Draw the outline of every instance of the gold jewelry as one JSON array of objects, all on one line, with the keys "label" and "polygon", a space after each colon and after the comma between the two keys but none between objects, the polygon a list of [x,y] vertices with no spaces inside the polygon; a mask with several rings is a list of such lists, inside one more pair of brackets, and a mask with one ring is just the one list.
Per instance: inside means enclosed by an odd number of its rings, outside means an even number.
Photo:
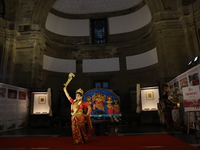
[{"label": "gold jewelry", "polygon": [[83,95],[84,92],[83,91],[80,87],[77,91],[76,89],[76,93],[81,93]]}]

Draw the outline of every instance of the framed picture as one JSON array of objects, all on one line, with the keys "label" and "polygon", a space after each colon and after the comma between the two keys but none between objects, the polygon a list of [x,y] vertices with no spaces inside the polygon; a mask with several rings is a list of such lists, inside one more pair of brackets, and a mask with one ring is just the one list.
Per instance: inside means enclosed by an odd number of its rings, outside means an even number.
[{"label": "framed picture", "polygon": [[154,92],[152,91],[147,91],[146,94],[146,99],[149,100],[153,100],[154,98]]},{"label": "framed picture", "polygon": [[39,96],[38,103],[41,104],[45,104],[46,102],[46,96]]},{"label": "framed picture", "polygon": [[15,99],[17,99],[17,90],[9,89],[8,90],[8,98]]},{"label": "framed picture", "polygon": [[19,91],[19,99],[22,100],[26,100],[26,92],[22,91]]},{"label": "framed picture", "polygon": [[0,97],[5,97],[6,95],[6,88],[2,87],[0,87]]}]

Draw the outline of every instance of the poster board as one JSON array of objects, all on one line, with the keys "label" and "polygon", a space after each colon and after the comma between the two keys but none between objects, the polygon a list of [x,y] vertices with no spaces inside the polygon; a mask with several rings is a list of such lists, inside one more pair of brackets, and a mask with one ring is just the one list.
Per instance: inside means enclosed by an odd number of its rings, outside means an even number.
[{"label": "poster board", "polygon": [[193,86],[185,87],[182,89],[183,91],[184,107],[186,112],[189,111],[200,110],[200,96],[199,85],[195,85],[197,86]]},{"label": "poster board", "polygon": [[172,94],[175,90],[178,91],[180,104],[180,108],[181,116],[179,117],[183,118],[184,124],[187,125],[188,123],[188,117],[190,121],[191,122],[195,121],[194,120],[194,113],[190,113],[190,116],[187,116],[187,113],[185,112],[192,111],[199,111],[200,109],[199,104],[200,94],[200,88],[199,90],[200,85],[199,81],[200,77],[200,64],[197,65],[185,72],[179,75],[169,82],[170,91]]},{"label": "poster board", "polygon": [[19,87],[6,84],[2,83],[0,83],[0,131],[4,131],[9,130],[16,129],[24,127],[28,124],[28,118],[30,110],[29,111],[30,99],[30,91],[27,89]]},{"label": "poster board", "polygon": [[[200,87],[199,84],[200,66],[200,65],[198,65],[181,74],[169,82],[169,84],[171,92],[173,92],[174,89],[178,89],[183,97],[182,100],[180,100],[184,107],[184,111],[191,111],[200,110],[200,107],[195,107],[198,106],[198,99],[200,99],[199,88]],[[192,92],[193,90],[193,94]],[[195,90],[195,94],[194,92]]]}]

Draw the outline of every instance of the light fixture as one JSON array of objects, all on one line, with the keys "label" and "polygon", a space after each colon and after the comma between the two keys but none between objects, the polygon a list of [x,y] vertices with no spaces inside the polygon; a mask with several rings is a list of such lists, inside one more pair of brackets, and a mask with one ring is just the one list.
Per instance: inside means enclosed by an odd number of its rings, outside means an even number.
[{"label": "light fixture", "polygon": [[193,61],[190,61],[188,64],[189,67],[192,65]]},{"label": "light fixture", "polygon": [[199,56],[196,56],[193,61],[195,63],[197,63],[199,60]]},{"label": "light fixture", "polygon": [[198,64],[199,64],[199,56],[196,56],[195,58],[188,63],[188,67],[192,67]]}]

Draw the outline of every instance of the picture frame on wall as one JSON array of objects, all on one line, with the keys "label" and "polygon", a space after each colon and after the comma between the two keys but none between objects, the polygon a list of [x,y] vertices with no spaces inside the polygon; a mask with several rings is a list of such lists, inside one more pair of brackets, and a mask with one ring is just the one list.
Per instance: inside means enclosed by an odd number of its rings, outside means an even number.
[{"label": "picture frame on wall", "polygon": [[149,100],[154,100],[154,92],[152,91],[146,91],[146,99]]},{"label": "picture frame on wall", "polygon": [[8,89],[8,96],[7,97],[11,99],[17,99],[17,90],[12,89]]},{"label": "picture frame on wall", "polygon": [[2,87],[0,87],[0,97],[4,97],[5,99],[6,93],[6,88]]},{"label": "picture frame on wall", "polygon": [[22,100],[26,100],[26,92],[22,91],[19,91],[19,99]]},{"label": "picture frame on wall", "polygon": [[39,96],[38,101],[39,104],[46,104],[46,96]]}]

